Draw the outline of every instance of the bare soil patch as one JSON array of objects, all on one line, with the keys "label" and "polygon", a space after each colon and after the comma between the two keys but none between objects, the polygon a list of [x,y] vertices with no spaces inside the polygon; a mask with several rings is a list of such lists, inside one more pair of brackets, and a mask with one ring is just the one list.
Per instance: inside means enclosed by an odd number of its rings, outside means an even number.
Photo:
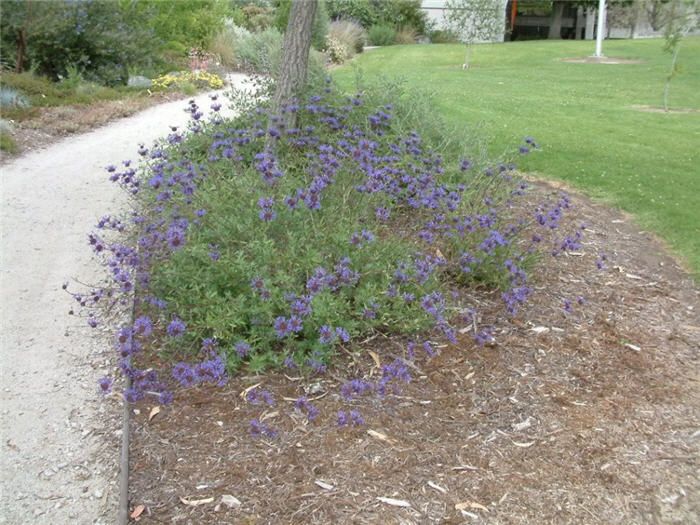
[{"label": "bare soil patch", "polygon": [[628,59],[608,57],[601,57],[587,56],[589,57],[585,57],[565,58],[560,60],[564,62],[575,63],[586,63],[609,64],[640,64],[646,61],[643,59]]},{"label": "bare soil patch", "polygon": [[[404,343],[379,335],[349,349],[337,367],[320,376],[304,377],[293,372],[235,378],[224,389],[206,388],[176,391],[175,402],[149,420],[152,405],[134,406],[131,433],[130,510],[142,504],[141,523],[464,523],[700,523],[698,352],[700,340],[699,289],[651,235],[641,231],[618,213],[581,196],[574,196],[569,228],[587,222],[582,251],[555,258],[532,281],[536,294],[514,319],[504,318],[499,293],[460,289],[464,301],[480,309],[483,324],[495,321],[496,344],[479,348],[465,332],[457,345],[440,344],[438,356],[417,358],[411,381],[400,393],[381,400],[372,395],[346,402],[339,385],[348,379],[381,375],[371,350],[384,364],[403,354]],[[275,394],[276,404],[266,407],[246,403],[239,394],[256,383]],[[337,410],[358,409],[367,421],[365,425],[339,428],[335,423]],[[279,430],[275,439],[250,437],[246,428],[254,417]],[[293,405],[293,399],[306,394],[321,413],[311,424]],[[561,190],[539,183],[529,196],[534,203]],[[586,303],[564,312],[563,299],[574,301],[581,295]],[[605,270],[598,270],[595,261],[602,252],[608,255]],[[221,502],[229,494],[241,502],[230,507]]]},{"label": "bare soil patch", "polygon": [[640,105],[631,106],[631,109],[644,112],[655,113],[680,114],[700,114],[700,110],[696,109],[688,108],[669,108],[667,111],[663,108],[650,106]]},{"label": "bare soil patch", "polygon": [[118,119],[130,116],[142,110],[155,105],[189,97],[181,93],[173,92],[169,93],[157,93],[150,96],[137,97],[121,100],[100,101],[89,105],[75,105],[37,108],[37,116],[30,119],[15,123],[13,127],[12,136],[18,147],[18,153],[13,155],[2,152],[0,159],[1,164],[34,150],[43,148],[70,135],[84,133]]}]

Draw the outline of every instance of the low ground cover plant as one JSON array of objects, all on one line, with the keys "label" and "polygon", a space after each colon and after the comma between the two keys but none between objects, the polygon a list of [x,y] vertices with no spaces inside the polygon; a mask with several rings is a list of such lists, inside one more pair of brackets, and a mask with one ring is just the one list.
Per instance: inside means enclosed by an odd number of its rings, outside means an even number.
[{"label": "low ground cover plant", "polygon": [[224,82],[218,75],[202,70],[184,72],[170,73],[158,77],[152,80],[154,86],[166,89],[175,86],[179,86],[189,82],[197,88],[204,89],[220,89],[224,86]]},{"label": "low ground cover plant", "polygon": [[[134,209],[129,217],[104,216],[88,239],[93,251],[110,267],[111,285],[72,296],[87,309],[110,300],[128,300],[136,289],[134,322],[120,327],[115,339],[120,371],[132,381],[124,396],[131,402],[155,395],[161,403],[172,400],[166,384],[148,365],[166,360],[173,378],[186,387],[201,383],[223,384],[242,368],[256,373],[271,368],[293,368],[311,374],[325,372],[338,351],[375,332],[412,339],[406,344],[405,357],[383,365],[381,377],[373,383],[357,378],[342,386],[345,398],[371,393],[384,397],[399,390],[401,382],[410,381],[408,365],[418,354],[433,355],[435,336],[454,342],[458,337],[453,321],[473,324],[472,337],[481,345],[493,339],[487,324],[477,321],[479,314],[458,292],[461,285],[500,289],[506,311],[513,316],[530,294],[527,273],[547,240],[545,251],[555,255],[578,247],[582,232],[559,233],[558,220],[570,205],[567,196],[526,213],[518,203],[528,186],[515,178],[513,164],[489,164],[464,134],[450,135],[432,116],[432,109],[390,83],[349,96],[337,92],[329,80],[275,113],[257,97],[238,118],[228,121],[216,116],[222,101],[212,100],[213,117],[205,120],[202,109],[190,102],[191,123],[188,130],[175,130],[161,143],[140,149],[142,162],[107,166],[110,179],[132,194]],[[269,392],[250,390],[248,403],[275,403]],[[296,406],[312,420],[317,415],[309,401],[301,398]],[[251,434],[272,437],[274,431],[253,420]],[[361,414],[339,414],[339,424],[361,424]],[[537,147],[530,137],[518,149],[522,155]],[[94,309],[87,320],[92,327],[103,323]],[[100,387],[109,392],[112,379],[104,378]],[[538,231],[524,236],[526,226]]]}]

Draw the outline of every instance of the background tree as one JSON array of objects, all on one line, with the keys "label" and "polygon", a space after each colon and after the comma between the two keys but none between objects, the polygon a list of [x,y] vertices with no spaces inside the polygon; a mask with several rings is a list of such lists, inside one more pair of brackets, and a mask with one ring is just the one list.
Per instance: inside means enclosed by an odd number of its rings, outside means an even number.
[{"label": "background tree", "polygon": [[554,1],[552,4],[552,14],[550,20],[548,35],[548,39],[561,39],[561,31],[563,15],[566,2],[560,1]]},{"label": "background tree", "polygon": [[[319,0],[317,6],[314,16],[311,32],[311,44],[314,49],[321,51],[325,48],[326,40],[326,35],[328,31],[329,17],[325,4],[325,0]],[[292,0],[277,0],[275,11],[274,25],[281,33],[285,32],[289,22]]]},{"label": "background tree", "polygon": [[678,57],[682,40],[692,29],[697,28],[700,24],[700,2],[697,0],[669,0],[665,13],[663,17],[664,36],[665,40],[664,51],[671,55],[671,66],[664,89],[663,100],[664,110],[668,112],[668,98],[670,90],[671,82],[680,71],[678,63]]},{"label": "background tree", "polygon": [[503,0],[448,0],[445,5],[446,11],[446,20],[449,28],[466,46],[465,61],[462,69],[468,69],[470,65],[470,59],[472,44],[476,42],[486,42],[501,38],[505,29],[505,6]]},{"label": "background tree", "polygon": [[0,31],[2,39],[2,63],[7,64],[13,62],[17,73],[30,68],[54,80],[66,77],[71,70],[90,80],[110,85],[127,83],[129,65],[148,63],[157,48],[157,40],[148,27],[147,20],[137,8],[139,4],[134,0],[115,2],[72,2],[67,0],[48,2],[32,0],[3,0],[0,22]]},{"label": "background tree", "polygon": [[[279,111],[305,83],[308,69],[308,60],[311,43],[312,26],[318,3],[318,0],[293,0],[284,39],[283,52],[277,84],[273,100],[274,106]],[[293,119],[293,113],[289,117]]]}]

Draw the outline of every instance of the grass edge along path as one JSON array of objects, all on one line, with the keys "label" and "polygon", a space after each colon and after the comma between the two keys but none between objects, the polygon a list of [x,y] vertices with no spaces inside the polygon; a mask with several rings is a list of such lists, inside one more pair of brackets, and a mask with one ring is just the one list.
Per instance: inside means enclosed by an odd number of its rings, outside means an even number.
[{"label": "grass edge along path", "polygon": [[348,92],[356,89],[355,78],[358,72],[365,80],[382,76],[400,79],[412,86],[430,91],[439,111],[454,125],[477,125],[487,134],[491,150],[517,142],[525,136],[532,136],[540,143],[541,151],[520,160],[518,168],[542,178],[560,180],[606,203],[633,214],[639,225],[663,237],[697,280],[700,276],[700,222],[697,211],[700,206],[700,179],[698,175],[700,158],[700,72],[700,37],[684,39],[679,57],[684,71],[672,81],[670,108],[696,111],[667,113],[638,110],[639,106],[660,107],[671,57],[663,53],[663,39],[605,41],[604,53],[611,58],[639,59],[640,63],[602,64],[564,62],[566,58],[584,57],[592,53],[592,43],[585,41],[536,41],[481,45],[475,49],[472,69],[462,71],[463,50],[461,45],[421,45],[384,47],[359,56],[351,64],[333,70],[333,76]]}]

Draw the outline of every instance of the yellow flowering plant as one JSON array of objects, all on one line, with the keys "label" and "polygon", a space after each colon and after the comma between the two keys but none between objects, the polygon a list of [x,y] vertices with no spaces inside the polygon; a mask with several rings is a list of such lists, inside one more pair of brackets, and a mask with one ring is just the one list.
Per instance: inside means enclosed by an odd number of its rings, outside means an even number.
[{"label": "yellow flowering plant", "polygon": [[221,89],[224,85],[223,79],[217,75],[203,70],[198,71],[194,71],[170,73],[160,76],[152,80],[154,86],[157,87],[167,89],[175,86],[179,86],[186,83],[191,83],[198,87],[207,87],[213,89]]}]

